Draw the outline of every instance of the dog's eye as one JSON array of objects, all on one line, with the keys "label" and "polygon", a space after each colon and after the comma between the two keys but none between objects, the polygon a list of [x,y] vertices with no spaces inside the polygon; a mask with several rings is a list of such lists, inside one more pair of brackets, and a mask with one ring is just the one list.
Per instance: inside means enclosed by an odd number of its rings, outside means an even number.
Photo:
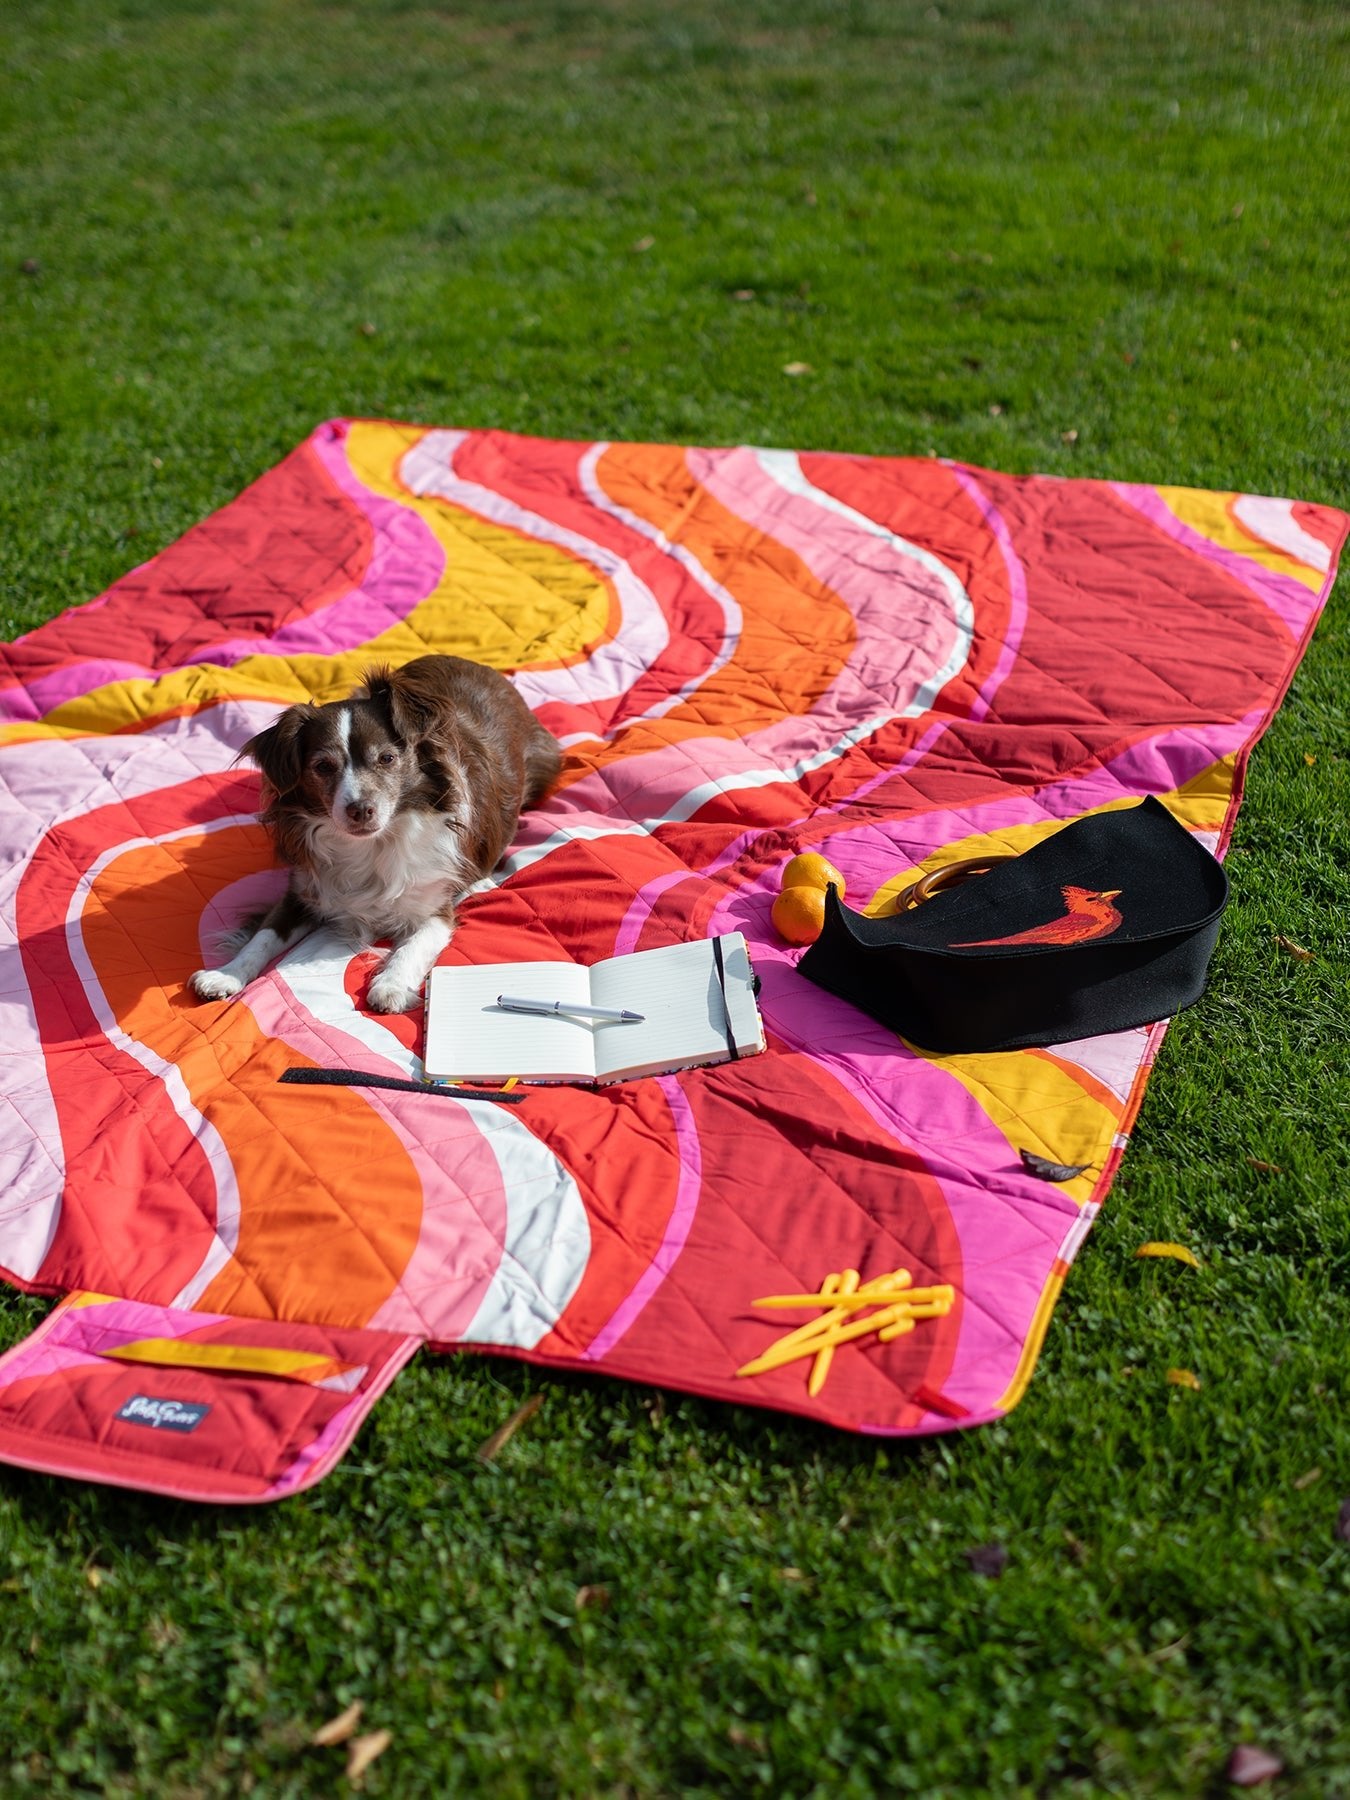
[{"label": "dog's eye", "polygon": [[397,753],[390,748],[380,751],[376,759],[378,767],[387,768],[394,766],[398,760]]},{"label": "dog's eye", "polygon": [[337,770],[338,765],[336,759],[329,756],[319,756],[311,765],[315,773],[325,777],[333,775]]}]

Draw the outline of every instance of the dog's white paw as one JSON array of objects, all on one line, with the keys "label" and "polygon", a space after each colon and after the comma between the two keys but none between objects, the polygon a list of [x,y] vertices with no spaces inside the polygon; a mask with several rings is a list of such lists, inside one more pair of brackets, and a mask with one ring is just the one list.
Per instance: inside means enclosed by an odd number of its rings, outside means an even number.
[{"label": "dog's white paw", "polygon": [[241,992],[245,984],[239,977],[229,973],[225,969],[203,970],[196,971],[190,978],[189,985],[194,994],[201,1000],[213,1001],[229,999]]},{"label": "dog's white paw", "polygon": [[370,1009],[376,1012],[389,1014],[407,1011],[419,1001],[421,992],[420,985],[410,985],[397,975],[386,971],[379,974],[371,982],[367,997],[367,1003]]}]

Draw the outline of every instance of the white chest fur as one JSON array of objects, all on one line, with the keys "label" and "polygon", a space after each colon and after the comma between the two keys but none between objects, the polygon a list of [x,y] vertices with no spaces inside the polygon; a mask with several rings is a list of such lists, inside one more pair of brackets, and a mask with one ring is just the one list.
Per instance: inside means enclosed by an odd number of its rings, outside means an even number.
[{"label": "white chest fur", "polygon": [[454,900],[476,877],[461,853],[459,834],[443,815],[410,810],[400,814],[375,838],[352,838],[326,820],[316,821],[309,839],[309,867],[296,870],[296,884],[303,898],[330,923],[367,942],[387,935],[401,939]]}]

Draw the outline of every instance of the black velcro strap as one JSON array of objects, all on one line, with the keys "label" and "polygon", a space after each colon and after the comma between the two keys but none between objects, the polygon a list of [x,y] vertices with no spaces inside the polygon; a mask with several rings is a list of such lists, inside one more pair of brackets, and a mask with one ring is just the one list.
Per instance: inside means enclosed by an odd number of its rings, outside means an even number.
[{"label": "black velcro strap", "polygon": [[715,968],[720,989],[724,1012],[726,1042],[731,1060],[740,1060],[740,1053],[736,1042],[726,990],[726,981],[722,947],[720,937],[714,937],[712,941],[713,945]]},{"label": "black velcro strap", "polygon": [[435,1095],[464,1100],[479,1100],[508,1105],[521,1104],[527,1097],[525,1092],[488,1091],[394,1077],[354,1070],[310,1067],[297,1067],[284,1070],[278,1079],[287,1084],[378,1088],[413,1093]]}]

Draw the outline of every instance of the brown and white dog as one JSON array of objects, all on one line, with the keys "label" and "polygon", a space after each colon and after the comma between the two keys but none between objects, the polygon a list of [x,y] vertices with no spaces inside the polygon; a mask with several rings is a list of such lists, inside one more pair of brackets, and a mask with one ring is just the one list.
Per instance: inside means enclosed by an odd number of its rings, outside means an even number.
[{"label": "brown and white dog", "polygon": [[349,700],[292,706],[244,747],[264,776],[262,820],[272,834],[280,860],[290,868],[289,890],[250,929],[247,939],[224,967],[193,974],[190,987],[200,1000],[231,999],[284,949],[317,923],[331,924],[359,944],[390,937],[394,946],[369,988],[368,1005],[388,1014],[409,1008],[454,930],[454,901],[492,869],[513,840],[520,811],[540,801],[560,772],[561,747],[533,716],[511,683],[495,670],[454,656],[428,654],[396,670],[372,669]]}]

